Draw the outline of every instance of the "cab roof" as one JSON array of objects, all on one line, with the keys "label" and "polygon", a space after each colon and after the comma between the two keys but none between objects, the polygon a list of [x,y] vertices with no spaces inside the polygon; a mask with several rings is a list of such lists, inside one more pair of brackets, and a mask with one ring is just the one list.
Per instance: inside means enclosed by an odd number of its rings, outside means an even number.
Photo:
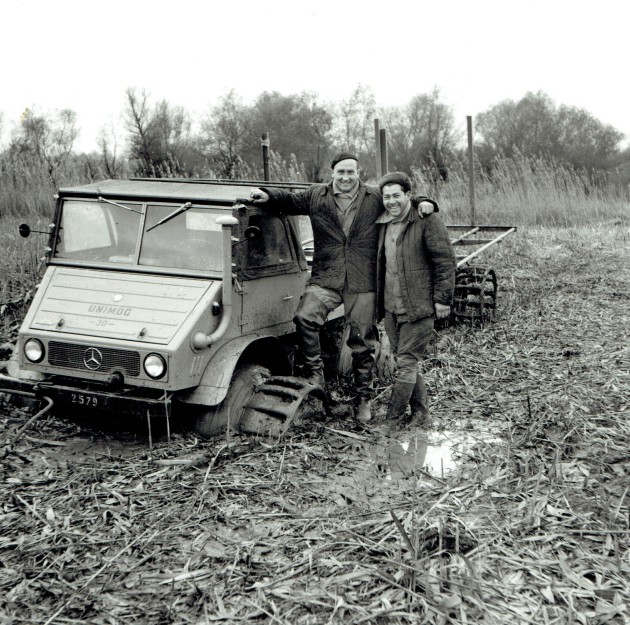
[{"label": "cab roof", "polygon": [[294,192],[309,187],[310,183],[288,182],[216,180],[196,179],[163,179],[136,178],[127,180],[104,180],[99,182],[72,187],[59,188],[59,197],[99,197],[135,200],[159,200],[224,204],[230,206],[239,198],[249,198],[251,192],[261,186],[285,188]]}]

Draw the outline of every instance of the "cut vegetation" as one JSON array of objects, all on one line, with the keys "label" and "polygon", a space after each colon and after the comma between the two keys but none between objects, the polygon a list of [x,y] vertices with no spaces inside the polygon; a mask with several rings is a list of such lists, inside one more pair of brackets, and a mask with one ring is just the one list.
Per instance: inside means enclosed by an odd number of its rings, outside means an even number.
[{"label": "cut vegetation", "polygon": [[[291,624],[358,623],[623,624],[630,616],[630,236],[627,224],[556,229],[525,227],[491,251],[486,259],[499,272],[498,321],[478,328],[460,324],[437,333],[426,364],[436,431],[399,435],[395,441],[384,438],[377,427],[366,430],[350,419],[341,388],[333,418],[322,417],[303,425],[282,443],[235,435],[204,442],[185,432],[158,437],[156,425],[150,450],[144,424],[124,435],[77,418],[44,417],[19,434],[29,415],[5,399],[1,419],[3,446],[0,480],[0,620],[9,623],[278,623]],[[425,461],[433,446],[452,440],[450,463]],[[8,342],[18,322],[4,315],[4,342]],[[376,411],[382,417],[389,388],[383,380]]]}]

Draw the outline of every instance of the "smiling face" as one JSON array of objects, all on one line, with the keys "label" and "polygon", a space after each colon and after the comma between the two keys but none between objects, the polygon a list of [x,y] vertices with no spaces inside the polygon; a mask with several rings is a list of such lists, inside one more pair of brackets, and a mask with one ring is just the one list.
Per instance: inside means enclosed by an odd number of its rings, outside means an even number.
[{"label": "smiling face", "polygon": [[382,191],[383,203],[388,212],[395,218],[399,217],[401,215],[406,211],[411,199],[411,191],[404,191],[400,184],[390,184],[384,186]]},{"label": "smiling face", "polygon": [[332,171],[333,180],[340,191],[347,192],[351,190],[356,184],[358,180],[358,164],[356,160],[352,159],[347,159],[337,162]]}]

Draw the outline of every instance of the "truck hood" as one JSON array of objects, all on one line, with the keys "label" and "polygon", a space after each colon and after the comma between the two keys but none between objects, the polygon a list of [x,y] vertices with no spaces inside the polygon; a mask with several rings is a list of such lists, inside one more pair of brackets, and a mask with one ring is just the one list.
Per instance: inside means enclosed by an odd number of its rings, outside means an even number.
[{"label": "truck hood", "polygon": [[127,340],[139,340],[161,344],[169,343],[199,301],[212,285],[212,280],[125,273],[51,266],[40,288],[45,290],[36,300],[37,307],[30,324],[30,329]]}]

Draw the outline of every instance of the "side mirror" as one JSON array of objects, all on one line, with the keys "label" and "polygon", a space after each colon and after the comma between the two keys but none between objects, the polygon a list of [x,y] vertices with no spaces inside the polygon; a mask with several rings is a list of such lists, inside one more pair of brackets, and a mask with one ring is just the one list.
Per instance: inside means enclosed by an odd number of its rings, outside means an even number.
[{"label": "side mirror", "polygon": [[244,234],[244,238],[240,240],[236,241],[232,244],[232,247],[248,241],[254,241],[260,239],[262,235],[261,229],[255,226],[250,226],[245,229]]},{"label": "side mirror", "polygon": [[244,235],[246,239],[252,241],[260,238],[262,233],[260,228],[255,226],[249,226],[244,230]]},{"label": "side mirror", "polygon": [[[23,223],[19,225],[18,230],[19,234],[24,238],[28,238],[32,232],[33,233],[50,235],[50,232],[36,230],[32,230],[28,224]],[[49,228],[54,229],[54,224],[50,223]]]}]

